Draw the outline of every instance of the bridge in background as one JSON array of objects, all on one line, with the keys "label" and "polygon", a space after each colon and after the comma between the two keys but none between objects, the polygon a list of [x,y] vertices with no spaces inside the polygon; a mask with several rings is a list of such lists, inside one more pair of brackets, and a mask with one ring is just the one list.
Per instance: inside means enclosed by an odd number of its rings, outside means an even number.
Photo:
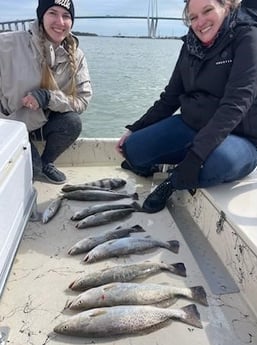
[{"label": "bridge in background", "polygon": [[[153,38],[156,37],[157,27],[159,19],[160,20],[177,20],[181,21],[182,19],[181,18],[173,17],[156,17],[148,16],[150,17],[140,16],[113,16],[107,15],[105,16],[76,16],[75,19],[128,19],[145,20],[147,21],[148,29],[148,36]],[[9,31],[18,30],[27,30],[28,26],[29,23],[35,20],[35,18],[31,19],[27,19],[10,21],[0,22],[0,30],[4,31],[9,30]]]},{"label": "bridge in background", "polygon": [[[183,18],[171,17],[158,17],[158,0],[149,0],[148,9],[148,16],[115,16],[111,15],[99,16],[76,16],[75,19],[89,19],[87,20],[94,19],[131,19],[146,20],[148,29],[148,37],[156,37],[157,28],[159,20],[177,20],[181,21]],[[0,22],[0,30],[26,30],[30,22],[34,21],[34,17],[33,19],[27,19],[10,21]]]}]

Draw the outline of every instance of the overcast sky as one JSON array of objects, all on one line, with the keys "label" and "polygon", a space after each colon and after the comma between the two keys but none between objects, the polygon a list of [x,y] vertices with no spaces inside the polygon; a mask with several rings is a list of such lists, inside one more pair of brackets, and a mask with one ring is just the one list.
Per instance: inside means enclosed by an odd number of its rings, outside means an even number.
[{"label": "overcast sky", "polygon": [[[126,15],[147,16],[149,4],[149,0],[74,0],[75,12],[75,16],[114,15]],[[102,35],[114,35],[118,34],[125,35],[147,35],[147,20],[97,19],[76,19],[72,30],[76,31],[93,32]],[[0,22],[11,20],[34,18],[36,14],[36,8],[39,0],[1,0]],[[158,0],[158,15],[160,16],[181,18],[182,11],[184,6],[184,0]],[[181,35],[187,31],[181,21],[174,21],[160,20],[158,24],[157,34],[162,36],[169,35]]]}]

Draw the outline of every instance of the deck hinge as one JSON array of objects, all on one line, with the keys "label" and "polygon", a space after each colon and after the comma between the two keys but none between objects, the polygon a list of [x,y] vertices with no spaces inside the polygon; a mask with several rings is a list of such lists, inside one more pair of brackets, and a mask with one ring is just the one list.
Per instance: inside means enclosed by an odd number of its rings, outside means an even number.
[{"label": "deck hinge", "polygon": [[216,224],[216,232],[219,233],[224,230],[224,223],[226,220],[226,216],[224,212],[222,210],[220,213],[220,217]]}]

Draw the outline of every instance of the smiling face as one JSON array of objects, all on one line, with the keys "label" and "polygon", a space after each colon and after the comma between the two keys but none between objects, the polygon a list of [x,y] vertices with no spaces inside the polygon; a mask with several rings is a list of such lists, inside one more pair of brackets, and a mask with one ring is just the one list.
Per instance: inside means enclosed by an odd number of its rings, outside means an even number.
[{"label": "smiling face", "polygon": [[56,45],[60,45],[62,42],[68,35],[71,29],[72,25],[72,19],[70,13],[64,8],[60,6],[51,6],[45,13],[43,17],[43,26],[46,33],[47,37],[50,41]]},{"label": "smiling face", "polygon": [[190,0],[188,4],[188,9],[187,13],[190,24],[192,29],[201,42],[207,44],[214,40],[223,22],[229,11],[228,5],[224,5],[217,0]]}]

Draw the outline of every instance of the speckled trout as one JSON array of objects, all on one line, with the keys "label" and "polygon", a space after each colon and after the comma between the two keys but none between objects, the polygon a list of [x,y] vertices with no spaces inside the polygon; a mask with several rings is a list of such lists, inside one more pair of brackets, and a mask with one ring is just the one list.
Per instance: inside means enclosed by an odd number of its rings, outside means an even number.
[{"label": "speckled trout", "polygon": [[107,210],[109,211],[100,212],[96,214],[86,217],[81,220],[76,224],[76,228],[79,229],[83,229],[96,226],[103,225],[109,223],[126,218],[132,215],[133,212],[135,212],[135,208],[124,208],[126,209]]},{"label": "speckled trout", "polygon": [[178,287],[166,284],[142,283],[115,282],[90,289],[80,294],[71,300],[69,299],[66,304],[66,308],[77,310],[84,310],[101,307],[105,307],[119,305],[149,305],[168,306],[176,302],[177,298],[185,298],[204,305],[207,306],[208,304],[205,290],[202,286],[186,287]]},{"label": "speckled trout", "polygon": [[167,325],[168,321],[176,320],[198,328],[203,328],[200,318],[200,315],[195,304],[191,304],[181,308],[175,309],[168,309],[151,306],[118,306],[92,309],[90,310],[81,312],[69,318],[65,321],[54,327],[54,332],[66,335],[89,337],[108,337],[116,335],[141,333],[153,331],[157,329],[157,326],[161,327]]},{"label": "speckled trout", "polygon": [[145,231],[142,226],[138,225],[137,225],[130,227],[125,227],[127,228],[120,226],[118,227],[113,230],[106,232],[97,236],[91,236],[83,239],[74,244],[69,250],[68,253],[70,255],[74,255],[87,252],[98,245],[112,239],[115,239],[124,237],[128,236],[132,233],[139,232],[145,232]]},{"label": "speckled trout", "polygon": [[73,191],[78,190],[84,190],[93,189],[98,190],[96,189],[103,190],[101,189],[111,190],[120,188],[126,184],[126,180],[119,178],[105,178],[86,183],[80,184],[66,184],[62,187],[62,191],[65,192]]},{"label": "speckled trout", "polygon": [[98,271],[88,272],[80,276],[72,282],[69,286],[70,289],[77,291],[84,291],[90,288],[113,282],[128,282],[137,279],[143,279],[155,274],[165,271],[173,274],[185,277],[186,275],[186,269],[183,263],[166,264],[162,262],[158,263],[152,262],[142,262],[142,263],[122,265],[118,265],[113,267],[103,269]]},{"label": "speckled trout", "polygon": [[179,241],[175,240],[164,242],[157,240],[149,238],[134,238],[126,237],[124,238],[111,240],[101,244],[97,246],[90,251],[88,253],[84,258],[83,261],[87,263],[92,263],[104,259],[114,257],[119,257],[125,255],[142,253],[153,249],[160,248],[165,248],[174,253],[178,253],[179,247]]},{"label": "speckled trout", "polygon": [[136,211],[142,211],[142,210],[141,206],[135,201],[129,204],[111,204],[107,203],[107,204],[96,205],[92,205],[74,213],[74,214],[71,218],[71,220],[81,220],[86,217],[93,215],[97,213],[106,211],[111,210],[124,209],[131,208],[135,208]]},{"label": "speckled trout", "polygon": [[114,191],[94,190],[77,190],[69,192],[64,192],[62,196],[62,197],[70,200],[87,201],[110,201],[117,200],[125,198],[131,198],[135,200],[138,200],[138,194],[136,193],[130,194],[122,193],[118,193]]},{"label": "speckled trout", "polygon": [[57,198],[50,202],[50,203],[44,211],[42,215],[42,223],[45,224],[47,223],[56,215],[60,208],[62,203],[62,199],[61,197],[57,197]]}]

